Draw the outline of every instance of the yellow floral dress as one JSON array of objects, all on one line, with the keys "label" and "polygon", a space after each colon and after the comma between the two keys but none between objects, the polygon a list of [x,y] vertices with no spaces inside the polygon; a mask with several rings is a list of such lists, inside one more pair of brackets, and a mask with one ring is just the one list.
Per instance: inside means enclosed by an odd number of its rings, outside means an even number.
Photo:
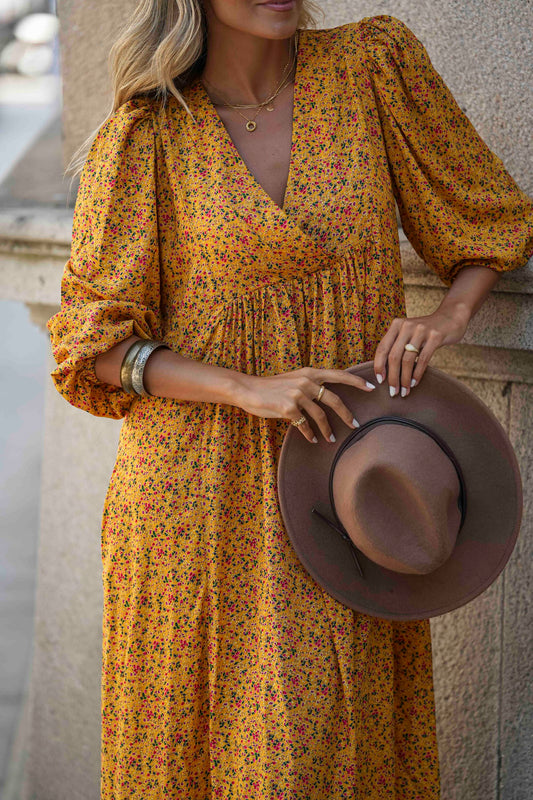
[{"label": "yellow floral dress", "polygon": [[124,419],[117,456],[103,510],[101,547],[103,568],[102,755],[101,797],[110,800],[432,800],[440,795],[429,621],[393,622],[357,613],[325,593],[297,559],[282,522],[276,487],[277,462],[288,420],[259,418],[231,405],[134,396],[96,379],[94,357],[131,335],[160,339],[189,358],[263,377],[307,366],[342,369],[371,358],[393,317],[406,314],[394,201],[396,197],[405,231],[416,250],[449,286],[464,264],[482,264],[501,272],[523,266],[533,251],[533,202],[521,191],[469,122],[411,30],[396,17],[381,15],[329,29],[302,30],[295,83],[291,160],[284,208],[279,208],[250,174],[198,78],[185,91],[194,121],[173,97],[163,107],[149,97],[128,101],[102,126],[85,165],[75,212],[71,257],[63,274],[61,310],[48,321],[57,368],[51,373],[56,388],[69,403],[94,415]]}]

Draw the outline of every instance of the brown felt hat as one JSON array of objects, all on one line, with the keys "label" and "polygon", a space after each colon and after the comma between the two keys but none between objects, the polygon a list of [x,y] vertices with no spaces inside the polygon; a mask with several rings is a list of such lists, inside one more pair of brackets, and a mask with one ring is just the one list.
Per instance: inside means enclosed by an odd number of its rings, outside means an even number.
[{"label": "brown felt hat", "polygon": [[[323,405],[337,440],[333,445],[317,434],[319,444],[311,444],[293,425],[289,427],[282,446],[278,468],[278,491],[281,512],[289,537],[299,559],[314,579],[332,596],[354,610],[386,619],[410,620],[434,617],[462,606],[483,592],[503,570],[516,544],[522,516],[522,485],[516,457],[506,432],[488,407],[460,381],[433,367],[428,367],[418,386],[406,397],[390,397],[386,382],[369,393],[341,383],[327,384],[353,412],[362,427],[351,430],[332,409]],[[350,367],[349,372],[374,382],[373,361]]]}]

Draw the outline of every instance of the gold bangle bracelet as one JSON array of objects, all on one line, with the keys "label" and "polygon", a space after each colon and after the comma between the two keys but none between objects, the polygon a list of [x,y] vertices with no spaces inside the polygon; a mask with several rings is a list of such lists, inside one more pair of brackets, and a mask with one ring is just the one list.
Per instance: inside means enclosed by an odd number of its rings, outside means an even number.
[{"label": "gold bangle bracelet", "polygon": [[132,372],[134,363],[137,355],[140,349],[144,344],[146,340],[142,339],[133,343],[127,351],[122,362],[120,372],[120,381],[123,389],[129,394],[136,395],[132,383]]}]

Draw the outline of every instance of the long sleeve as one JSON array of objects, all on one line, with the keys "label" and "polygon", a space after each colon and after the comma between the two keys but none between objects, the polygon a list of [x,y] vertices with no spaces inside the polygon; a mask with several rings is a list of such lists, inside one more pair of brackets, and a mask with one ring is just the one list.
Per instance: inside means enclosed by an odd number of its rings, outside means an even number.
[{"label": "long sleeve", "polygon": [[434,68],[424,46],[402,21],[388,14],[365,18],[353,26],[357,46],[363,47],[376,101],[395,196],[405,234],[418,254],[449,287],[461,268],[468,264],[485,266],[501,272],[518,268],[526,264],[533,253],[533,200],[521,191],[500,160],[488,147],[460,107],[440,75]]},{"label": "long sleeve", "polygon": [[134,398],[121,388],[98,380],[95,371],[95,357],[133,334],[148,339],[161,338],[159,256],[159,244],[156,203],[156,174],[154,133],[151,108],[146,100],[127,102],[102,126],[93,144],[83,170],[74,214],[71,255],[64,269],[61,284],[61,310],[48,320],[47,326],[51,336],[52,352],[58,366],[51,374],[57,390],[69,403],[94,415],[119,418],[125,415]]}]

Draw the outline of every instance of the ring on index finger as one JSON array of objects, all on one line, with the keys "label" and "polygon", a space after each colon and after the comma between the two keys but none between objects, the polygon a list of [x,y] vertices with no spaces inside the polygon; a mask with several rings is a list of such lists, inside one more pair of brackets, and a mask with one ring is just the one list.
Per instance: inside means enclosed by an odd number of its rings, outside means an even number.
[{"label": "ring on index finger", "polygon": [[320,401],[325,390],[325,386],[322,384],[321,383],[320,388],[317,397],[315,398],[316,402],[319,402]]}]

